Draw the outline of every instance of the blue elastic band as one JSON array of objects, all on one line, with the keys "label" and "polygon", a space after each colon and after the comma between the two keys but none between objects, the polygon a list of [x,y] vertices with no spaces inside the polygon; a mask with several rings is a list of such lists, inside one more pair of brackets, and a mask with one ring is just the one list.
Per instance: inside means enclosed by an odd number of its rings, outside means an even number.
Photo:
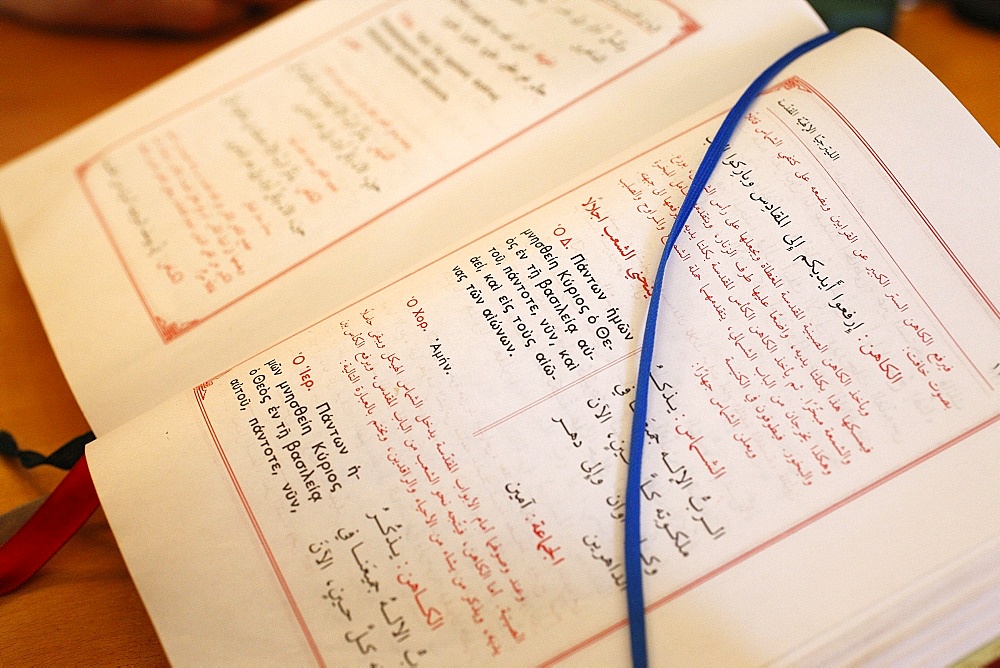
[{"label": "blue elastic band", "polygon": [[661,293],[666,264],[673,247],[708,180],[736,127],[752,103],[768,83],[783,69],[801,55],[833,38],[835,33],[830,32],[803,43],[780,58],[753,81],[729,112],[715,136],[696,172],[664,247],[651,292],[640,354],[625,497],[624,539],[627,605],[633,666],[643,668],[648,665],[641,555],[640,490],[647,410],[648,389]]}]

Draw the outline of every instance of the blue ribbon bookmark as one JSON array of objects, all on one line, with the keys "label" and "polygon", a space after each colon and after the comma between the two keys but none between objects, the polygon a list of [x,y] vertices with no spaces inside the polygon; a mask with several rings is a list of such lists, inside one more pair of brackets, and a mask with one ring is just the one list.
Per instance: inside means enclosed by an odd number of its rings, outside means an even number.
[{"label": "blue ribbon bookmark", "polygon": [[729,112],[716,134],[696,172],[687,195],[683,201],[664,247],[651,292],[640,353],[625,495],[624,539],[627,605],[633,667],[644,668],[648,662],[641,556],[640,490],[647,410],[648,389],[663,280],[666,264],[675,242],[709,179],[736,127],[750,106],[767,84],[782,70],[801,55],[835,37],[835,33],[830,32],[807,41],[790,51],[772,64],[753,81]]}]

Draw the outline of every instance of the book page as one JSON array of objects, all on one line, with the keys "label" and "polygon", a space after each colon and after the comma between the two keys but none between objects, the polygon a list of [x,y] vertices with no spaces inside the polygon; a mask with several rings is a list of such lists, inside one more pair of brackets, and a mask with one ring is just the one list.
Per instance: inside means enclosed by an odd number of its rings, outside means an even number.
[{"label": "book page", "polygon": [[[313,3],[214,55],[54,144],[4,169],[1,182],[5,222],[65,373],[95,431],[117,425],[385,282],[401,270],[436,255],[488,222],[738,86],[780,53],[823,29],[805,2],[780,1],[762,9],[732,1],[644,0],[632,4],[579,2],[503,3],[398,0],[376,4]],[[111,377],[122,392],[110,403],[103,388]],[[619,122],[623,99],[629,122]]]},{"label": "book page", "polygon": [[[628,659],[622,540],[624,484],[640,331],[666,231],[725,109],[720,106],[650,140],[464,245],[196,388],[97,443],[88,456],[109,518],[170,657],[179,663],[234,660],[393,665],[622,663]],[[653,368],[643,483],[643,563],[654,663],[761,663],[779,658],[1000,535],[996,498],[1000,319],[990,256],[998,231],[967,224],[996,209],[1000,152],[950,95],[907,55],[875,32],[845,35],[794,63],[754,104],[726,151],[670,259]]]}]

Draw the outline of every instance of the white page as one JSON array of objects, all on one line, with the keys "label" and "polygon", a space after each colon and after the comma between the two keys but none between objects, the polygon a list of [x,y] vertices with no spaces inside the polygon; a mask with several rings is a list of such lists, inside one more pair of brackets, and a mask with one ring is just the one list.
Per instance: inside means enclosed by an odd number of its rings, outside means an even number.
[{"label": "white page", "polygon": [[[449,255],[391,284],[98,441],[88,456],[107,514],[168,653],[178,663],[236,661],[350,664],[621,663],[627,660],[621,539],[622,493],[640,321],[666,222],[721,116],[713,111],[645,143]],[[998,341],[997,286],[988,250],[997,246],[997,229],[965,226],[996,209],[1000,151],[950,95],[907,55],[876,33],[853,32],[803,58],[784,73],[747,116],[679,241],[669,271],[653,380],[643,492],[647,600],[653,662],[712,665],[774,661],[997,538]]]},{"label": "white page", "polygon": [[[823,29],[811,9],[800,0],[750,4],[736,0],[640,0],[629,7],[576,2],[525,5],[418,0],[378,4],[314,2],[220,51],[0,172],[0,208],[21,267],[64,370],[91,426],[100,434],[230,365],[459,241],[472,231],[744,83],[776,56]],[[105,392],[108,382],[119,389],[112,398]]]}]

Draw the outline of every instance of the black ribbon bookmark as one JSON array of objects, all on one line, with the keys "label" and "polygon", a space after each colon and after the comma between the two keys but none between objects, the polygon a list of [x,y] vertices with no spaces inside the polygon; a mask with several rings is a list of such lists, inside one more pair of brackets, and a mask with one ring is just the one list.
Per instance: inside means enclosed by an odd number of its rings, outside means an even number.
[{"label": "black ribbon bookmark", "polygon": [[88,432],[71,440],[47,456],[37,452],[20,448],[11,434],[5,431],[0,430],[0,456],[8,458],[17,458],[22,466],[29,469],[42,465],[49,465],[64,470],[69,470],[83,455],[86,444],[96,439],[93,432]]}]

